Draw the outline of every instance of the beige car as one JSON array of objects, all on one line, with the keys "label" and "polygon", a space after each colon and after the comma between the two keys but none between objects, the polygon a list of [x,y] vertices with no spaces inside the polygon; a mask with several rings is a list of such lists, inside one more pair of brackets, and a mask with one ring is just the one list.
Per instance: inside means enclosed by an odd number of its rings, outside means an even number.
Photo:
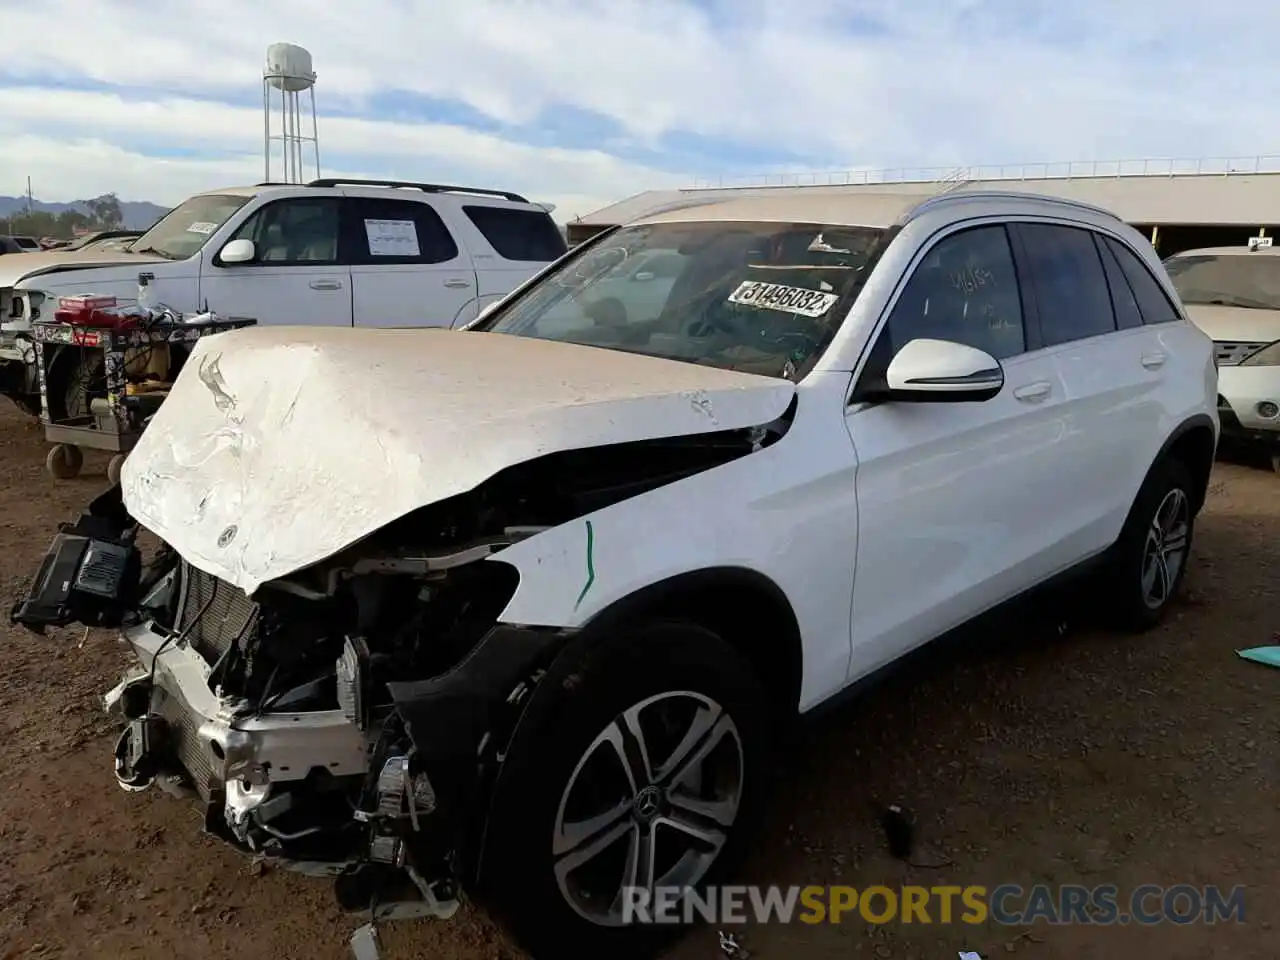
[{"label": "beige car", "polygon": [[1219,410],[1223,435],[1266,445],[1274,469],[1280,472],[1280,248],[1242,246],[1189,250],[1166,259],[1165,266],[1191,320],[1213,339],[1219,377]]}]

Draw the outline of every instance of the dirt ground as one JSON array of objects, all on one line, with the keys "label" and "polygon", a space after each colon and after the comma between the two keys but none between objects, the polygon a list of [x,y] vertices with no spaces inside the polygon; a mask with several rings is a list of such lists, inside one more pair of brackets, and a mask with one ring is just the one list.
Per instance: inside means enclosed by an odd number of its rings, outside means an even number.
[{"label": "dirt ground", "polygon": [[[1269,642],[1279,626],[1280,478],[1250,466],[1219,464],[1198,533],[1185,601],[1167,625],[1141,638],[1109,635],[1043,610],[932,654],[810,727],[789,766],[773,825],[760,837],[743,882],[854,885],[1035,883],[1245,885],[1245,923],[1154,927],[905,925],[775,925],[747,930],[742,942],[756,960],[823,960],[836,957],[954,960],[959,950],[1043,960],[1152,956],[1166,960],[1277,956],[1280,890],[1274,851],[1280,832],[1280,672],[1237,659],[1235,649]],[[69,631],[42,639],[5,626],[0,644],[0,957],[343,958],[354,921],[336,912],[329,884],[271,870],[257,875],[240,855],[201,835],[198,811],[154,791],[132,796],[116,788],[108,760],[114,731],[99,709],[99,694],[118,679],[124,652],[110,634]],[[0,581],[6,606],[27,583],[58,521],[70,519],[88,497],[105,487],[105,457],[90,456],[80,479],[54,483],[42,472],[46,448],[35,423],[0,404]],[[384,957],[486,960],[519,956],[477,910],[466,907],[453,921],[392,924],[382,930]],[[887,855],[871,802],[902,802],[915,813],[924,836],[953,862],[935,870],[908,866]],[[670,960],[712,960],[720,956],[714,929],[698,929],[677,946]]]}]

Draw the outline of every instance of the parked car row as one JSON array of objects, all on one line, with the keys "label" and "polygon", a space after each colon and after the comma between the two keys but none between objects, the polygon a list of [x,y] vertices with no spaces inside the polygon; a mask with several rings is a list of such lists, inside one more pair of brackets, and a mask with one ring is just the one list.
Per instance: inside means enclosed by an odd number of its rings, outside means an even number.
[{"label": "parked car row", "polygon": [[[564,239],[546,207],[509,192],[442,185],[318,180],[303,186],[260,185],[211,191],[186,200],[130,244],[113,250],[103,242],[74,252],[53,251],[5,258],[0,264],[0,391],[34,408],[38,390],[28,341],[32,322],[41,316],[49,299],[76,293],[135,298],[143,287],[147,299],[185,313],[209,309],[222,315],[252,317],[262,325],[300,322],[320,326],[458,326],[474,319],[482,309],[567,251]],[[72,351],[51,365],[49,392],[60,409],[80,405],[73,395],[83,384]]]}]

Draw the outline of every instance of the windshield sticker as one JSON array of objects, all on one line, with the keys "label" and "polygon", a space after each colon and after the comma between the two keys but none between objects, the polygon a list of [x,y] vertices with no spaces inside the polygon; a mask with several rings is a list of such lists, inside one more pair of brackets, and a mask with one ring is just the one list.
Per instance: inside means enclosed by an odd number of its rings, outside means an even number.
[{"label": "windshield sticker", "polygon": [[365,219],[364,221],[370,256],[407,257],[417,257],[421,256],[415,221],[375,219]]},{"label": "windshield sticker", "polygon": [[211,222],[198,221],[192,223],[186,228],[186,232],[204,235],[210,235],[216,231],[218,224]]},{"label": "windshield sticker", "polygon": [[744,281],[728,297],[729,302],[816,318],[823,316],[838,300],[838,294],[758,281]]}]

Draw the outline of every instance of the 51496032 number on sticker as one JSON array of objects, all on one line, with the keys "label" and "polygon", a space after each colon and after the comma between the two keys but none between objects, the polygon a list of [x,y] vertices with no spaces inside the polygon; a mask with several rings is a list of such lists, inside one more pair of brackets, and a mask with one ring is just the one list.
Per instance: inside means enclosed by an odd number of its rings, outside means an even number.
[{"label": "51496032 number on sticker", "polygon": [[835,304],[839,294],[758,281],[743,281],[728,297],[729,302],[786,312],[813,318],[821,317]]}]

